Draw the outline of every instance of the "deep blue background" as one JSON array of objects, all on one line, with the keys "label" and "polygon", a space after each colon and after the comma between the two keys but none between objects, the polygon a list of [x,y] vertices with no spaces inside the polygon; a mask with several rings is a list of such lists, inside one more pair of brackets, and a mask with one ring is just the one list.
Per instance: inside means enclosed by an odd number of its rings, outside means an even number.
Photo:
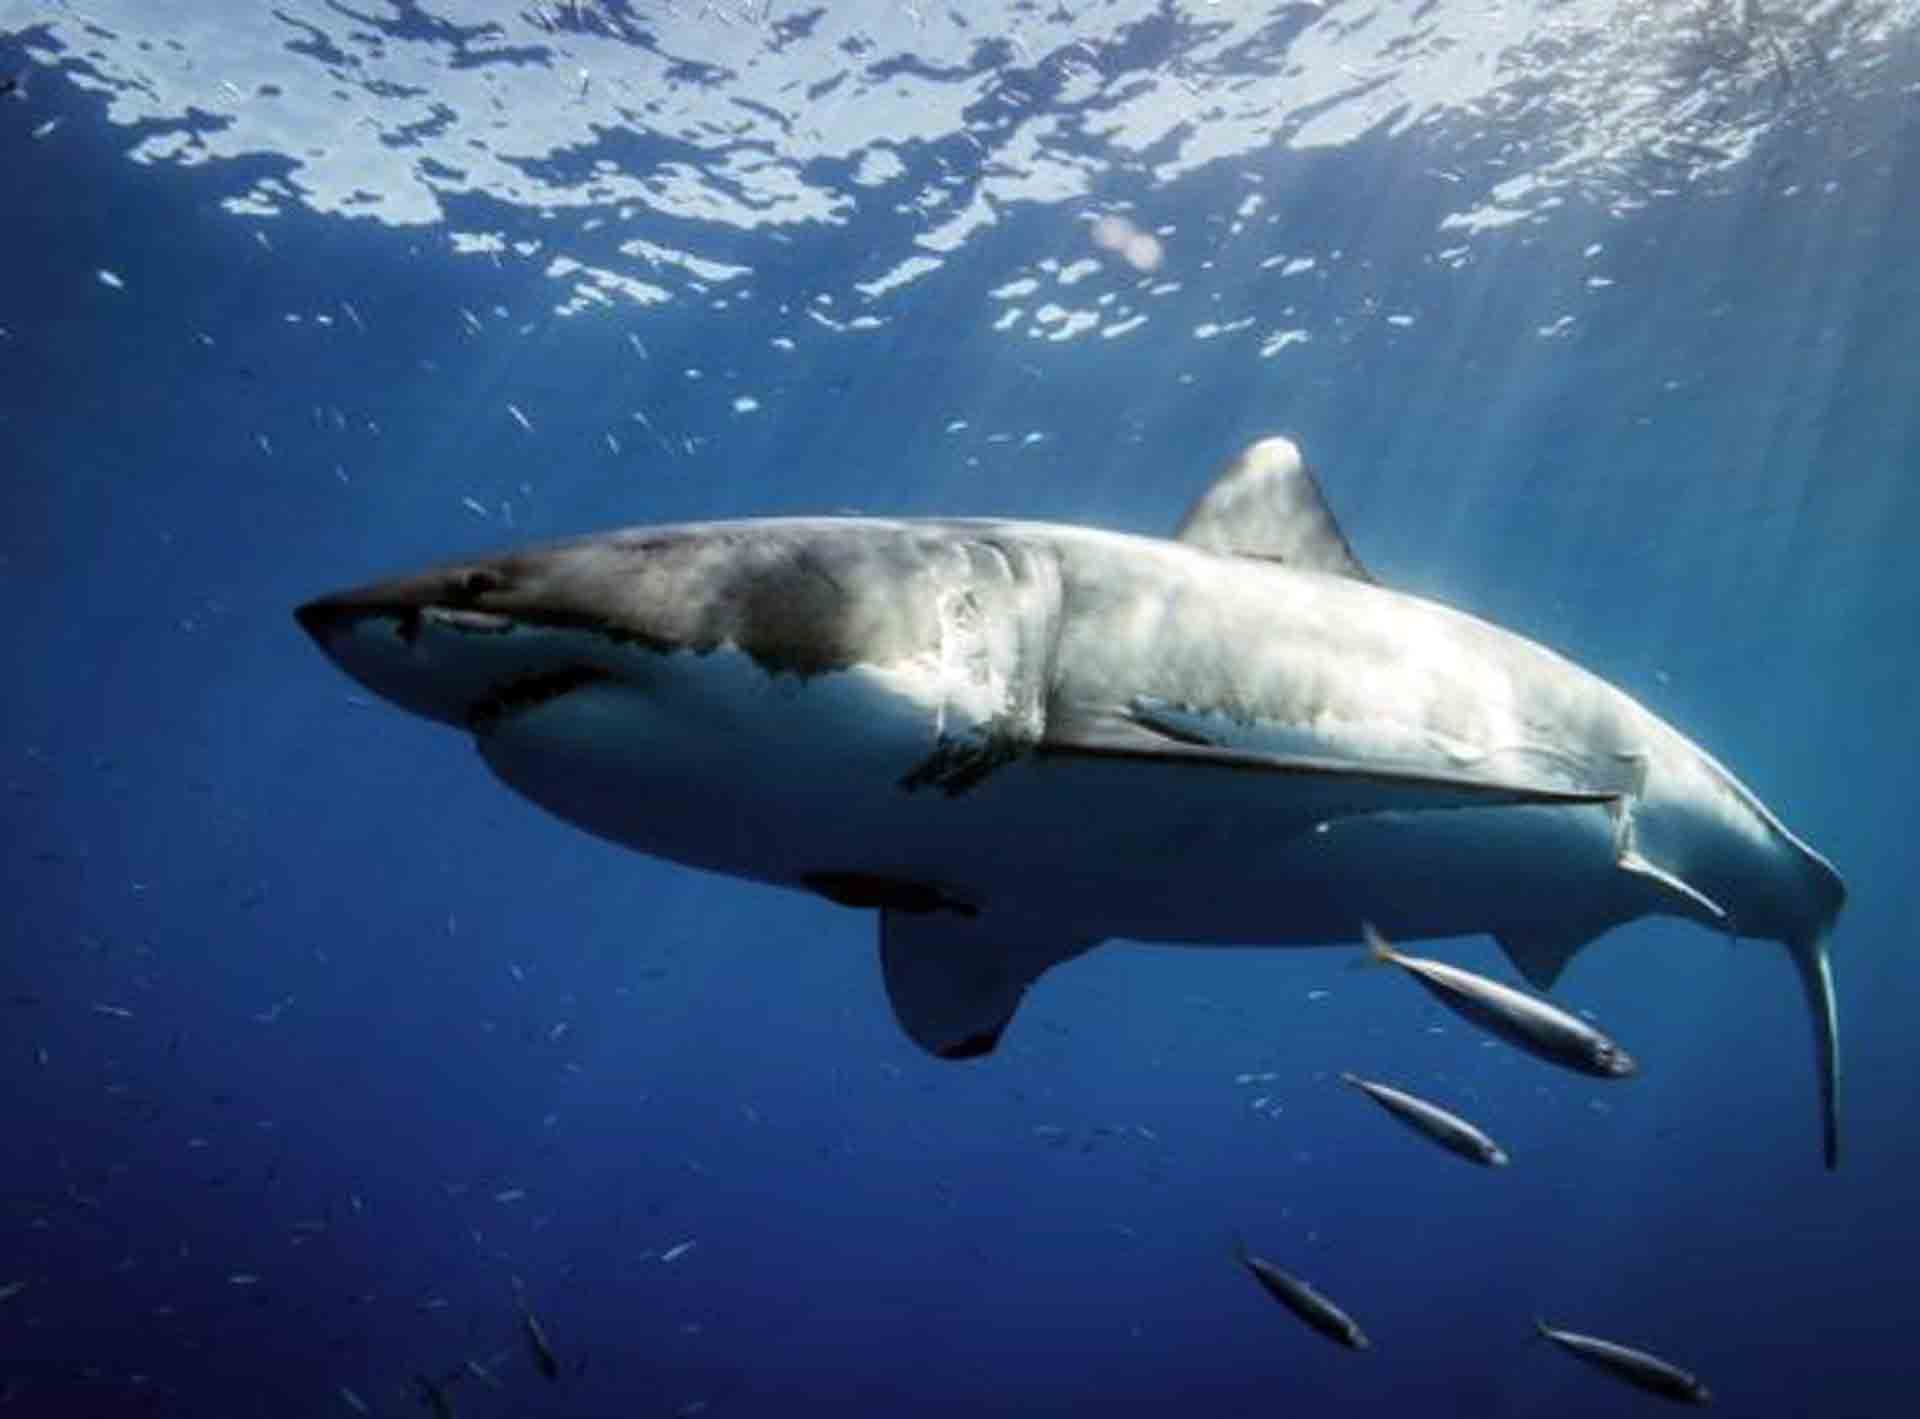
[{"label": "deep blue background", "polygon": [[[895,304],[882,330],[832,335],[780,310],[867,272],[859,229],[803,239],[749,282],[761,321],[676,304],[556,318],[543,260],[456,258],[424,234],[301,214],[255,224],[217,206],[254,179],[246,164],[139,168],[89,99],[47,78],[26,108],[0,107],[0,171],[10,175],[0,279],[0,654],[6,887],[0,1274],[0,1381],[23,1414],[346,1414],[342,1383],[383,1414],[414,1413],[408,1376],[496,1361],[504,1391],[458,1382],[462,1414],[1098,1413],[1612,1415],[1642,1403],[1528,1338],[1533,1315],[1656,1347],[1702,1372],[1731,1414],[1885,1415],[1912,1398],[1915,973],[1911,966],[1920,442],[1920,135],[1911,109],[1869,116],[1880,142],[1849,161],[1789,132],[1717,185],[1619,219],[1572,204],[1547,223],[1479,237],[1462,271],[1424,260],[1446,193],[1421,194],[1413,139],[1252,163],[1335,266],[1282,289],[1259,244],[1189,220],[1168,244],[1185,289],[1128,339],[1046,344],[993,332],[986,292],[1041,256],[1085,254],[1084,223],[1039,205],[1015,211]],[[1275,429],[1302,439],[1362,556],[1390,583],[1464,606],[1563,649],[1643,698],[1731,765],[1846,874],[1853,894],[1836,941],[1848,1073],[1843,1171],[1821,1173],[1806,1020],[1784,952],[1664,922],[1634,924],[1580,958],[1558,994],[1611,1024],[1646,1066],[1632,1084],[1589,1084],[1482,1041],[1392,976],[1348,973],[1344,953],[1108,948],[1050,974],[991,1061],[955,1068],[919,1056],[887,1014],[866,916],[621,854],[501,792],[458,737],[362,701],[288,617],[306,595],[426,560],[615,523],[807,510],[992,513],[1166,530],[1223,457]],[[1331,1080],[1351,1067],[1461,1104],[1509,1146],[1515,1166],[1486,1175],[1422,1147]],[[1229,1259],[1233,1231],[1353,1309],[1376,1348],[1338,1352],[1277,1311]],[[1317,338],[1272,360],[1191,327],[1285,301]],[[564,1384],[539,1380],[518,1344],[515,1276],[561,1352]],[[1230,209],[1237,178],[1222,171],[1147,195],[1161,215]],[[1408,330],[1357,317],[1367,304],[1419,312]],[[538,226],[476,202],[466,227]],[[1505,974],[1488,941],[1447,954]],[[1568,339],[1536,332],[1577,309]]]}]

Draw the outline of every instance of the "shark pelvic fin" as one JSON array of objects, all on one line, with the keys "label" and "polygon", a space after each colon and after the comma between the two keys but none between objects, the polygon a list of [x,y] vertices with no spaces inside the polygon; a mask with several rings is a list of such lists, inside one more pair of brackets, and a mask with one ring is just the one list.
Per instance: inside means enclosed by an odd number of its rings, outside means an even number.
[{"label": "shark pelvic fin", "polygon": [[1094,941],[1062,941],[1059,933],[1003,918],[964,916],[945,911],[921,912],[884,908],[880,915],[880,954],[886,992],[900,1027],[921,1049],[946,1060],[979,1058],[993,1052],[1029,987],[1048,967],[1086,951]]},{"label": "shark pelvic fin", "polygon": [[1616,922],[1612,919],[1595,924],[1582,921],[1564,925],[1546,925],[1504,929],[1495,933],[1495,939],[1515,968],[1536,990],[1548,991],[1555,985],[1569,963],[1578,952]]},{"label": "shark pelvic fin", "polygon": [[1217,477],[1186,514],[1175,535],[1176,540],[1214,552],[1267,559],[1289,566],[1336,574],[1370,582],[1374,580],[1354,554],[1296,444],[1284,437],[1269,437],[1250,444]]}]

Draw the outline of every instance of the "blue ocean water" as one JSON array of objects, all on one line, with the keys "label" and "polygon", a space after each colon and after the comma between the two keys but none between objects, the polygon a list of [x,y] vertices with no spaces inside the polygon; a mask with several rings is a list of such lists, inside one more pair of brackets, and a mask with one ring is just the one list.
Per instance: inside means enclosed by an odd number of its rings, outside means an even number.
[{"label": "blue ocean water", "polygon": [[[1912,1405],[1915,974],[1909,964],[1920,527],[1920,60],[1911,5],[1092,5],[483,4],[83,5],[0,3],[0,169],[10,176],[0,281],[3,620],[5,1160],[0,1227],[0,1399],[25,1415],[430,1413],[421,1375],[462,1415],[1066,1414],[1613,1415],[1652,1405],[1532,1338],[1534,1316],[1651,1348],[1699,1372],[1733,1414],[1887,1416]],[[1785,952],[1657,918],[1619,928],[1579,957],[1555,993],[1628,1041],[1644,1071],[1627,1084],[1577,1079],[1484,1039],[1392,973],[1348,970],[1353,951],[1105,947],[1048,974],[990,1059],[943,1064],[902,1037],[880,986],[870,915],[624,853],[552,820],[494,783],[462,737],[372,701],[313,650],[289,612],[315,593],[440,559],[616,525],[792,512],[1007,515],[1166,533],[1222,461],[1271,431],[1299,439],[1356,549],[1383,580],[1534,636],[1620,684],[1726,762],[1848,878],[1835,945],[1846,1068],[1842,1167],[1822,1170],[1807,1018]],[[1482,1173],[1426,1147],[1337,1084],[1347,1068],[1433,1094],[1493,1131],[1515,1163]],[[1270,1302],[1232,1260],[1234,1235],[1352,1310],[1374,1346],[1337,1350]],[[521,1307],[536,1313],[560,1365],[550,1382],[527,1353]],[[1488,938],[1437,953],[1512,980]]]}]

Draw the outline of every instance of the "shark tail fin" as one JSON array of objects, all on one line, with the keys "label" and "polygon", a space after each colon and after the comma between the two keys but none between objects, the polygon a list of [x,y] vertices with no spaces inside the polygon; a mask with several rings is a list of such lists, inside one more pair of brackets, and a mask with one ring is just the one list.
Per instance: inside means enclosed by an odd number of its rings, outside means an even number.
[{"label": "shark tail fin", "polygon": [[1821,1099],[1825,1167],[1829,1170],[1837,1169],[1839,1146],[1839,1094],[1841,1073],[1838,1032],[1837,1004],[1829,947],[1829,930],[1823,929],[1789,945],[1811,1016],[1816,1067]]}]

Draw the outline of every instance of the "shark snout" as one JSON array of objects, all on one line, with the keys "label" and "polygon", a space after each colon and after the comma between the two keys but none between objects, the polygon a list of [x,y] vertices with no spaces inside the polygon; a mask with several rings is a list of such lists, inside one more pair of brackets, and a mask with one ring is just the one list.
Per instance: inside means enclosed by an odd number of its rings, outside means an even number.
[{"label": "shark snout", "polygon": [[335,621],[335,613],[327,598],[316,598],[297,607],[294,613],[296,621],[307,634],[323,647]]},{"label": "shark snout", "polygon": [[325,649],[334,639],[367,621],[417,628],[424,613],[481,609],[484,599],[505,586],[505,576],[484,566],[446,568],[374,582],[321,596],[299,606],[293,614],[303,629]]},{"label": "shark snout", "polygon": [[447,577],[436,575],[369,585],[315,598],[295,608],[294,619],[329,659],[368,690],[410,712],[457,727],[467,727],[473,707],[495,695],[500,681],[512,673],[512,665],[503,665],[498,643],[511,635],[515,623],[506,616],[454,604]]},{"label": "shark snout", "polygon": [[370,618],[386,617],[397,621],[409,614],[418,617],[417,608],[410,613],[399,607],[381,608],[356,601],[350,594],[340,594],[316,598],[297,607],[294,613],[297,623],[322,649],[330,654],[333,643],[357,624]]},{"label": "shark snout", "polygon": [[344,590],[308,601],[294,609],[295,620],[329,659],[367,690],[416,715],[462,729],[483,733],[509,715],[562,697],[614,677],[606,661],[615,651],[611,642],[591,631],[566,624],[564,610],[550,622],[539,605],[509,605],[515,582],[504,569],[484,565],[445,569]]}]

